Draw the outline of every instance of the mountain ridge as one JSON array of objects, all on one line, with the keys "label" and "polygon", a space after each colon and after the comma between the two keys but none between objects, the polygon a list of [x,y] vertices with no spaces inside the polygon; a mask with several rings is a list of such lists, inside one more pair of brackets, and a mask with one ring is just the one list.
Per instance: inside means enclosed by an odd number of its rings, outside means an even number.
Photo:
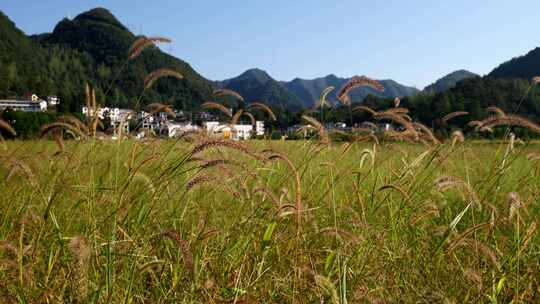
[{"label": "mountain ridge", "polygon": [[[194,70],[187,62],[163,52],[158,47],[149,47],[140,56],[128,62],[128,51],[134,41],[139,37],[131,32],[109,11],[103,8],[96,8],[79,14],[72,20],[64,18],[55,26],[52,32],[27,37],[3,12],[0,21],[0,33],[4,42],[17,41],[11,45],[4,43],[0,44],[0,64],[13,64],[16,71],[27,69],[14,77],[0,71],[0,79],[5,78],[10,80],[4,89],[0,84],[0,95],[7,96],[20,95],[31,90],[39,95],[59,95],[62,101],[60,111],[79,112],[84,100],[84,87],[87,82],[96,88],[98,102],[110,106],[129,107],[133,108],[138,106],[137,99],[141,99],[142,105],[156,102],[171,103],[179,108],[193,108],[210,98],[213,90],[213,84]],[[151,72],[159,68],[171,68],[184,76],[183,80],[163,79],[142,95],[144,78]],[[20,58],[28,49],[33,55]],[[105,96],[106,91],[111,93]],[[27,66],[31,67],[29,72]]]},{"label": "mountain ridge", "polygon": [[[318,99],[321,92],[327,87],[334,86],[335,90],[328,95],[328,101],[336,103],[337,101],[337,91],[347,82],[352,78],[341,78],[334,74],[328,74],[327,76],[311,79],[306,79],[296,78],[289,82],[283,82],[286,87],[302,99],[307,107],[314,107]],[[418,89],[400,84],[391,79],[378,80],[385,88],[385,92],[380,92],[370,87],[361,87],[354,90],[350,93],[351,99],[354,101],[359,102],[368,95],[390,98],[409,96],[414,96],[420,92]]]},{"label": "mountain ridge", "polygon": [[536,76],[540,75],[540,47],[536,47],[527,53],[527,54],[515,57],[501,64],[492,70],[487,76],[494,78],[512,78],[531,79]]},{"label": "mountain ridge", "polygon": [[442,77],[433,83],[424,88],[423,92],[428,93],[437,93],[445,91],[455,87],[458,82],[466,79],[476,77],[480,77],[479,75],[471,72],[467,70],[461,69],[462,70],[457,70]]}]

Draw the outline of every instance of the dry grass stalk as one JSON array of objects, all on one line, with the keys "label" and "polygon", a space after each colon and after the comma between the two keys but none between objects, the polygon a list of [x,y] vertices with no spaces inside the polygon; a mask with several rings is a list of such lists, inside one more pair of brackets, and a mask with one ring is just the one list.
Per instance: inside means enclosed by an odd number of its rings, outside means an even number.
[{"label": "dry grass stalk", "polygon": [[176,117],[176,113],[174,111],[173,107],[170,105],[166,105],[159,103],[152,103],[147,106],[148,110],[150,114],[163,113],[165,113],[169,115],[169,116]]},{"label": "dry grass stalk", "polygon": [[88,82],[85,87],[86,103],[87,111],[88,111],[87,115],[89,135],[95,138],[97,127],[100,123],[99,112],[99,107],[96,100],[95,90],[89,86]]},{"label": "dry grass stalk", "polygon": [[244,98],[238,93],[232,90],[226,89],[218,89],[220,90],[215,90],[213,93],[213,95],[217,97],[222,96],[228,96],[233,97],[241,101],[244,101]]},{"label": "dry grass stalk", "polygon": [[201,169],[209,169],[217,166],[230,165],[238,165],[238,164],[230,160],[224,159],[216,159],[212,160],[204,161],[200,166]]},{"label": "dry grass stalk", "polygon": [[233,116],[231,120],[231,125],[235,125],[239,122],[240,118],[244,112],[244,111],[245,110],[241,109],[237,111]]},{"label": "dry grass stalk", "polygon": [[57,121],[60,122],[68,123],[79,128],[82,132],[87,133],[89,132],[88,128],[84,123],[74,116],[70,115],[62,115],[58,117]]},{"label": "dry grass stalk", "polygon": [[396,97],[394,100],[394,107],[397,108],[400,106],[401,100],[399,97]]},{"label": "dry grass stalk", "polygon": [[253,190],[254,193],[261,193],[270,198],[270,199],[278,210],[281,208],[282,204],[282,203],[275,195],[271,190],[265,187],[258,187]]},{"label": "dry grass stalk", "polygon": [[451,136],[452,140],[452,147],[453,147],[458,143],[462,143],[465,141],[465,137],[463,133],[459,130],[457,130],[453,132]]},{"label": "dry grass stalk", "polygon": [[41,136],[44,136],[53,132],[57,132],[59,130],[67,130],[78,136],[82,138],[83,138],[87,137],[85,133],[75,126],[71,124],[62,122],[56,122],[52,123],[43,125],[40,129],[41,133]]},{"label": "dry grass stalk", "polygon": [[451,189],[455,189],[462,190],[461,194],[465,199],[465,194],[469,195],[468,196],[468,200],[476,204],[480,202],[476,193],[469,184],[460,179],[456,177],[450,176],[441,176],[435,180],[435,184],[439,191],[445,192]]},{"label": "dry grass stalk", "polygon": [[511,220],[516,214],[520,219],[519,210],[523,210],[527,213],[528,213],[528,209],[526,204],[522,201],[519,195],[515,192],[512,192],[508,194],[509,215],[509,220]]},{"label": "dry grass stalk", "polygon": [[271,109],[271,108],[264,104],[259,102],[252,102],[254,103],[250,103],[247,107],[248,110],[253,109],[258,109],[264,112],[269,115],[269,116],[272,121],[276,121],[277,119],[274,113]]},{"label": "dry grass stalk", "polygon": [[481,129],[484,128],[491,128],[499,126],[516,126],[526,128],[530,130],[540,134],[540,126],[534,123],[529,120],[522,117],[515,115],[507,114],[504,116],[496,116],[488,118],[482,121]]},{"label": "dry grass stalk", "polygon": [[303,212],[303,208],[301,190],[301,179],[300,174],[295,166],[292,162],[286,155],[278,153],[274,153],[267,158],[270,160],[280,160],[286,163],[289,168],[294,173],[296,186],[295,199],[295,205],[297,221],[297,225],[299,232],[301,228],[301,213]]},{"label": "dry grass stalk", "polygon": [[434,136],[433,132],[427,127],[424,125],[420,123],[412,123],[413,127],[421,131],[422,135],[423,134],[431,141],[435,144],[439,144],[440,143],[438,139]]},{"label": "dry grass stalk", "polygon": [[77,297],[81,303],[87,300],[88,294],[88,275],[90,263],[91,250],[86,240],[82,237],[76,237],[71,240],[69,245],[71,252],[75,259],[75,266],[73,270],[75,290],[77,291]]},{"label": "dry grass stalk", "polygon": [[189,243],[182,238],[180,233],[173,229],[162,232],[161,235],[167,237],[175,242],[181,251],[183,256],[184,267],[192,274],[194,273],[194,268],[193,257]]},{"label": "dry grass stalk", "polygon": [[362,125],[366,126],[368,128],[373,129],[377,129],[377,125],[372,122],[366,121],[367,122],[363,122]]},{"label": "dry grass stalk", "polygon": [[63,134],[60,130],[53,133],[53,137],[57,145],[59,150],[54,154],[57,155],[58,155],[64,152],[65,152],[65,145],[63,139]]},{"label": "dry grass stalk", "polygon": [[389,120],[399,124],[413,134],[417,134],[415,128],[411,123],[401,116],[397,114],[393,113],[383,112],[377,112],[373,117],[377,120]]},{"label": "dry grass stalk", "polygon": [[135,40],[133,44],[131,46],[128,52],[128,57],[129,59],[133,59],[137,57],[147,48],[158,43],[169,43],[173,42],[169,39],[164,37],[144,37],[144,36]]},{"label": "dry grass stalk", "polygon": [[189,191],[193,189],[197,185],[213,181],[215,180],[215,178],[211,176],[205,175],[198,175],[189,180],[186,185],[186,189]]},{"label": "dry grass stalk", "polygon": [[489,113],[493,113],[499,116],[504,117],[506,116],[506,113],[501,109],[495,106],[491,106],[485,109]]},{"label": "dry grass stalk", "polygon": [[520,247],[518,254],[518,256],[521,255],[522,251],[524,251],[528,246],[530,242],[535,235],[537,231],[537,225],[536,221],[533,221],[529,226],[526,231],[525,236],[523,239],[522,245]]},{"label": "dry grass stalk", "polygon": [[212,102],[206,102],[201,105],[202,110],[203,109],[213,109],[218,110],[224,114],[229,117],[232,117],[233,115],[230,109],[218,103]]},{"label": "dry grass stalk", "polygon": [[13,174],[17,172],[20,173],[20,176],[25,177],[29,182],[34,187],[38,185],[35,174],[34,173],[32,169],[26,163],[21,160],[16,159],[12,158],[7,161],[10,165],[10,169],[7,176],[6,175],[6,180],[9,180]]},{"label": "dry grass stalk", "polygon": [[330,303],[334,304],[338,304],[341,302],[340,301],[337,290],[334,284],[331,280],[324,276],[318,275],[317,274],[313,277],[315,278],[316,285],[327,294],[330,298]]},{"label": "dry grass stalk", "polygon": [[378,145],[379,143],[379,139],[372,133],[365,136],[356,137],[354,138],[354,142],[363,142],[372,141],[376,144]]},{"label": "dry grass stalk", "polygon": [[347,105],[351,105],[351,101],[348,93],[356,88],[363,86],[368,86],[376,90],[381,92],[385,89],[383,85],[379,82],[371,79],[364,76],[355,76],[349,80],[340,90],[337,95],[338,99],[342,104]]},{"label": "dry grass stalk", "polygon": [[532,152],[527,155],[527,159],[530,161],[540,161],[540,153],[536,152]]},{"label": "dry grass stalk", "polygon": [[362,111],[366,112],[372,115],[373,116],[377,114],[378,113],[374,110],[368,107],[364,106],[358,106],[354,108],[353,107],[353,112]]},{"label": "dry grass stalk", "polygon": [[147,75],[145,79],[144,80],[144,87],[145,89],[149,89],[155,82],[161,78],[166,77],[172,77],[180,80],[183,79],[183,75],[171,69],[166,68],[162,68],[157,70],[156,70]]},{"label": "dry grass stalk", "polygon": [[312,117],[303,114],[302,119],[305,121],[312,127],[317,131],[320,138],[322,144],[329,144],[331,141],[328,133],[324,127],[319,121]]},{"label": "dry grass stalk", "polygon": [[321,92],[319,100],[319,105],[317,106],[321,108],[325,106],[331,107],[330,106],[330,105],[327,101],[327,96],[336,88],[332,86],[330,86],[326,88]]},{"label": "dry grass stalk", "polygon": [[445,124],[450,120],[454,118],[462,116],[469,115],[469,112],[463,111],[458,111],[447,114],[442,119],[442,120]]},{"label": "dry grass stalk", "polygon": [[450,243],[449,243],[446,251],[448,255],[449,254],[452,253],[455,248],[464,240],[471,234],[479,230],[490,227],[490,221],[483,223],[474,226],[467,229],[459,235]]},{"label": "dry grass stalk", "polygon": [[15,130],[9,123],[2,119],[0,119],[0,129],[2,129],[6,131],[11,134],[11,135],[16,136],[16,132]]},{"label": "dry grass stalk", "polygon": [[250,119],[251,125],[255,125],[256,124],[256,120],[253,114],[252,114],[248,112],[244,112],[243,115],[248,117]]},{"label": "dry grass stalk", "polygon": [[409,112],[409,110],[405,108],[395,107],[396,108],[392,108],[385,111],[383,112],[390,113],[394,113],[399,115],[404,114],[408,114]]}]

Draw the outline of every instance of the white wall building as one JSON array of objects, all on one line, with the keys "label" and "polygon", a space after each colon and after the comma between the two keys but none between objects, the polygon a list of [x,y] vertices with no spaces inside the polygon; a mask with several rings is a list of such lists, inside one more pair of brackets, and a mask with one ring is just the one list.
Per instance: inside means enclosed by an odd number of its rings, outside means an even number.
[{"label": "white wall building", "polygon": [[265,125],[263,121],[256,121],[255,128],[255,134],[258,136],[263,136],[265,133]]},{"label": "white wall building", "polygon": [[204,126],[208,133],[211,135],[222,137],[226,139],[239,140],[248,140],[252,138],[254,134],[257,135],[264,135],[265,131],[264,126],[264,122],[258,120],[255,125],[247,125],[235,124],[237,125],[222,124],[218,122],[205,122]]},{"label": "white wall building", "polygon": [[60,101],[60,99],[56,96],[48,96],[47,98],[47,102],[49,106],[55,106],[59,105]]},{"label": "white wall building", "polygon": [[169,122],[166,123],[166,124],[168,132],[168,137],[172,138],[180,136],[185,133],[191,131],[199,130],[200,128],[197,126],[190,123],[185,123],[181,124]]},{"label": "white wall building", "polygon": [[[125,134],[130,133],[129,125],[129,121],[134,117],[135,113],[133,110],[126,109],[112,108],[105,107],[103,108],[98,108],[98,118],[102,120],[106,118],[109,118],[115,134],[117,133],[119,127],[122,126],[123,130],[121,131]],[[93,110],[86,107],[82,107],[82,113],[87,117],[93,115]]]},{"label": "white wall building", "polygon": [[[132,119],[134,115],[134,110],[114,108],[105,107],[103,108],[98,108],[98,115],[99,119],[103,119],[108,118],[110,119],[112,123],[118,123],[122,121],[126,121]],[[93,116],[94,114],[92,109],[88,109],[87,107],[83,107],[82,110],[83,115],[88,116]]]},{"label": "white wall building", "polygon": [[11,109],[16,111],[33,112],[42,112],[47,110],[47,101],[36,99],[38,100],[0,100],[0,110],[7,109]]}]

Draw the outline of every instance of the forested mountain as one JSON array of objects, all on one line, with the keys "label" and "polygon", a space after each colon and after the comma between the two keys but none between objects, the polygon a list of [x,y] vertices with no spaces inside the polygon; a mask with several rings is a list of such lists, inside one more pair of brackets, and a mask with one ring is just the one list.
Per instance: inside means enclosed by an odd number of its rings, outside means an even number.
[{"label": "forested mountain", "polygon": [[530,79],[540,75],[540,48],[537,47],[528,53],[526,55],[514,58],[502,64],[493,70],[488,76],[494,78],[515,78]]},{"label": "forested mountain", "polygon": [[[309,80],[297,78],[289,82],[283,82],[284,85],[293,93],[300,98],[306,107],[314,107],[316,102],[319,98],[320,94],[326,87],[333,86],[336,88],[328,97],[328,101],[337,101],[336,92],[351,78],[340,78],[332,74],[324,77]],[[351,92],[351,97],[353,101],[360,101],[369,94],[381,97],[395,97],[412,96],[418,93],[419,91],[412,87],[404,86],[392,80],[381,80],[381,82],[385,88],[385,92],[379,92],[369,87],[362,87]]]},{"label": "forested mountain", "polygon": [[[87,82],[97,88],[98,102],[109,106],[134,107],[143,89],[143,81],[146,75],[157,68],[171,68],[183,74],[186,79],[180,80],[164,78],[144,94],[141,100],[142,104],[161,102],[173,104],[178,109],[197,108],[201,102],[212,100],[212,90],[219,87],[235,90],[244,96],[246,102],[261,101],[273,106],[280,120],[273,125],[283,128],[298,121],[303,108],[312,108],[323,90],[330,85],[337,89],[327,98],[335,103],[335,94],[348,79],[331,75],[310,80],[298,79],[288,82],[279,82],[260,69],[249,70],[237,77],[219,82],[210,82],[193,70],[188,63],[167,54],[155,47],[145,50],[142,55],[131,61],[127,61],[128,49],[137,37],[124,26],[106,9],[93,9],[71,20],[63,19],[51,33],[28,37],[11,22],[7,16],[0,12],[0,98],[20,96],[29,90],[41,96],[58,95],[62,100],[60,111],[79,111],[84,99],[84,86]],[[410,108],[414,118],[436,128],[447,128],[436,124],[439,118],[451,112],[463,110],[470,112],[469,116],[456,119],[453,123],[463,128],[466,120],[478,119],[486,116],[485,107],[497,106],[506,111],[523,115],[540,123],[540,90],[530,82],[531,77],[540,75],[540,49],[537,48],[526,55],[502,64],[486,77],[476,77],[467,71],[460,71],[450,74],[425,90],[432,93],[419,92],[414,88],[403,86],[391,80],[381,80],[386,89],[382,95],[370,88],[359,88],[350,93],[354,103],[363,102],[376,108],[389,107],[395,95],[402,97],[402,105]],[[339,109],[327,111],[325,119],[337,121],[349,121],[348,112]],[[360,121],[365,118],[358,114],[354,121]]]},{"label": "forested mountain", "polygon": [[83,101],[84,84],[88,82],[97,88],[98,102],[110,106],[135,107],[137,100],[143,89],[143,80],[147,74],[158,68],[170,68],[184,75],[184,80],[164,79],[158,82],[151,90],[147,90],[141,100],[141,104],[157,102],[171,103],[182,109],[194,107],[209,98],[213,89],[212,83],[198,74],[185,62],[167,54],[154,47],[145,51],[142,55],[131,61],[127,61],[128,50],[137,37],[124,26],[106,9],[98,8],[81,14],[72,20],[64,19],[57,25],[52,33],[35,36],[31,39],[23,34],[4,14],[0,14],[0,64],[7,67],[0,69],[0,79],[5,79],[0,86],[0,97],[8,97],[22,94],[28,90],[42,96],[57,95],[62,99],[61,110],[78,111]]},{"label": "forested mountain", "polygon": [[244,98],[246,102],[262,101],[273,107],[295,111],[300,111],[303,107],[302,101],[298,97],[292,93],[281,83],[274,79],[264,71],[259,69],[250,69],[237,77],[217,82],[216,83],[217,87],[233,90],[241,94]]},{"label": "forested mountain", "polygon": [[455,87],[458,82],[462,80],[474,77],[480,77],[476,74],[465,70],[458,70],[447,75],[438,80],[434,83],[428,86],[424,90],[424,92],[429,93],[437,93],[442,92]]},{"label": "forested mountain", "polygon": [[30,87],[41,86],[45,81],[42,76],[45,69],[43,68],[44,58],[44,54],[38,46],[34,43],[21,31],[16,26],[7,16],[0,11],[0,97],[7,97],[16,95],[26,90]]},{"label": "forested mountain", "polygon": [[[327,87],[333,86],[337,89],[328,96],[328,101],[336,103],[337,99],[336,94],[340,87],[350,80],[350,78],[340,78],[334,75],[329,75],[325,77],[308,80],[297,78],[289,82],[275,80],[265,71],[258,69],[251,69],[237,77],[223,81],[216,82],[217,86],[237,91],[249,100],[263,100],[274,106],[287,107],[293,110],[297,110],[301,108],[314,108],[321,92]],[[380,81],[385,87],[385,92],[379,92],[369,87],[362,87],[351,92],[351,97],[353,101],[361,101],[369,94],[381,97],[413,96],[419,92],[416,88],[403,86],[392,80],[382,80]]]},{"label": "forested mountain", "polygon": [[[517,114],[540,124],[540,86],[536,85],[525,79],[499,79],[474,77],[458,82],[455,87],[441,93],[421,93],[415,96],[402,99],[401,106],[410,109],[410,115],[414,120],[422,122],[440,133],[448,135],[452,128],[459,128],[468,131],[473,129],[467,126],[468,121],[481,120],[494,114],[486,112],[487,107],[495,106],[508,113]],[[393,106],[393,100],[368,96],[363,104],[378,110],[387,109]],[[468,111],[469,115],[459,117],[451,120],[448,126],[442,123],[441,118],[454,111]],[[356,116],[357,123],[370,117],[366,114],[360,113]],[[522,135],[531,133],[521,128],[515,128],[514,132]],[[337,119],[346,119],[346,113]]]}]

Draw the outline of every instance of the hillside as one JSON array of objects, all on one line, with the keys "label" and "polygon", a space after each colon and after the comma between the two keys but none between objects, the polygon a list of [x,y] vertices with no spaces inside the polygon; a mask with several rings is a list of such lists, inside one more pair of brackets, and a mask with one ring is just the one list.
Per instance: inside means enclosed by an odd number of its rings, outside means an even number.
[{"label": "hillside", "polygon": [[[337,89],[328,96],[328,100],[336,102],[337,100],[337,90],[347,82],[350,78],[340,78],[334,75],[327,75],[329,76],[309,80],[297,78],[289,82],[285,82],[283,83],[286,88],[301,99],[305,107],[314,107],[321,93],[326,87],[333,86]],[[419,91],[415,88],[404,86],[392,80],[381,80],[380,82],[385,86],[385,92],[379,92],[369,87],[361,87],[351,92],[351,97],[353,101],[360,101],[369,94],[381,97],[386,97],[390,98],[406,96],[415,96]]]},{"label": "hillside", "polygon": [[[71,111],[78,111],[82,103],[84,83],[88,82],[97,87],[98,102],[111,106],[134,107],[135,101],[142,91],[144,77],[153,70],[164,67],[173,69],[184,75],[184,80],[165,79],[157,83],[151,90],[147,91],[142,99],[142,103],[162,102],[171,103],[180,108],[191,108],[210,98],[213,87],[212,83],[195,72],[188,63],[167,54],[155,47],[145,51],[142,55],[126,64],[128,50],[137,37],[132,33],[106,9],[98,8],[81,14],[72,20],[64,19],[55,28],[53,32],[29,38],[14,26],[4,14],[0,15],[0,34],[2,38],[0,46],[0,61],[3,65],[8,63],[17,66],[17,85],[12,85],[13,80],[7,82],[7,88],[0,87],[0,96],[19,95],[27,91],[32,91],[42,96],[56,94],[62,99],[62,110]],[[9,73],[4,71],[0,77],[9,78]],[[108,95],[103,96],[111,84],[113,84]]]},{"label": "hillside", "polygon": [[11,97],[26,91],[30,87],[38,86],[42,80],[40,76],[44,70],[42,66],[44,59],[43,54],[38,46],[31,41],[23,32],[19,30],[16,26],[4,13],[0,11],[0,97]]},{"label": "hillside", "polygon": [[526,54],[526,55],[514,58],[500,65],[487,75],[488,77],[495,78],[515,78],[530,79],[540,74],[540,48],[535,48],[535,49]]},{"label": "hillside", "polygon": [[281,83],[274,79],[264,71],[259,69],[251,69],[236,77],[215,83],[220,87],[233,90],[241,94],[247,102],[261,101],[271,106],[294,111],[302,110],[303,106],[302,102],[297,96],[292,93]]},{"label": "hillside", "polygon": [[458,82],[469,78],[478,77],[480,76],[476,74],[465,70],[458,70],[447,75],[438,80],[434,83],[428,86],[424,90],[424,92],[429,93],[437,93],[445,91],[455,87]]}]

